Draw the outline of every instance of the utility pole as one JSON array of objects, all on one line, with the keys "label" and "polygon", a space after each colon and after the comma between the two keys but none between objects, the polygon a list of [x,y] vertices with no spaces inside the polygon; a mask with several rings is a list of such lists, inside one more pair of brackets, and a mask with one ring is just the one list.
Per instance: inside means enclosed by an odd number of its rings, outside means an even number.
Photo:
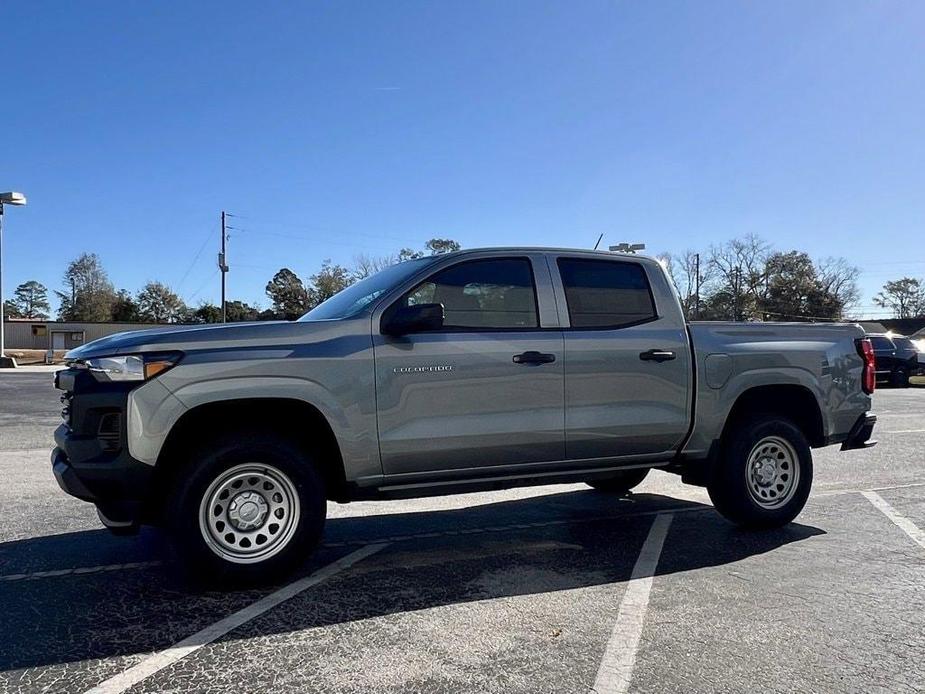
[{"label": "utility pole", "polygon": [[221,251],[218,257],[218,264],[221,274],[221,297],[222,323],[226,323],[226,275],[229,269],[226,263],[226,214],[224,210],[221,213]]},{"label": "utility pole", "polygon": [[696,252],[695,257],[695,307],[694,314],[696,319],[700,320],[700,287],[701,283],[700,266],[700,254]]}]

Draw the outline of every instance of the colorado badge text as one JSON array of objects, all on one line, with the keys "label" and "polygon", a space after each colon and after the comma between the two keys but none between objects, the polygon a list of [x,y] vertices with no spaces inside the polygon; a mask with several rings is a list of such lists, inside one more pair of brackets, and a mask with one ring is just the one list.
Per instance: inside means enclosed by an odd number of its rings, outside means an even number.
[{"label": "colorado badge text", "polygon": [[393,367],[393,373],[398,374],[425,373],[446,372],[454,370],[454,365],[426,365],[425,366]]}]

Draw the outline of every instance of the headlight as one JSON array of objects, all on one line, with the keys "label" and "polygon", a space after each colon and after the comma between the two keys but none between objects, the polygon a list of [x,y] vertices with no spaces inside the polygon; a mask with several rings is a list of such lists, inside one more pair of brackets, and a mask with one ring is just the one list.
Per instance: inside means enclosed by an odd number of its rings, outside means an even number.
[{"label": "headlight", "polygon": [[180,354],[153,354],[151,355],[132,355],[90,358],[83,360],[81,366],[88,369],[98,381],[105,382],[142,381],[147,380],[167,370],[178,362]]}]

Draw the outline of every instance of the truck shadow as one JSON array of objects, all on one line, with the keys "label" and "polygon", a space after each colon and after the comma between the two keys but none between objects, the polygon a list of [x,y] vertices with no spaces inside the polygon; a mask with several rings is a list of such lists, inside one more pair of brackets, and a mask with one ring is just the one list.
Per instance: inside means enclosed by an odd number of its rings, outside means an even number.
[{"label": "truck shadow", "polygon": [[[390,542],[383,550],[226,636],[225,640],[292,631],[487,599],[536,594],[593,586],[613,586],[617,603],[656,514],[675,513],[656,575],[676,574],[742,561],[825,533],[821,529],[796,523],[777,530],[751,534],[725,523],[710,507],[647,493],[620,500],[592,491],[569,491],[457,509],[329,519],[325,544],[293,578],[306,575],[370,542]],[[0,655],[0,672],[30,668],[44,668],[27,676],[37,687],[44,678],[56,683],[67,663],[137,654],[162,649],[268,594],[274,587],[228,592],[191,592],[170,560],[163,537],[153,529],[133,538],[114,538],[104,531],[86,531],[0,544],[0,576],[140,562],[141,566],[0,581],[0,632],[5,636]],[[81,676],[93,678],[93,667]]]}]

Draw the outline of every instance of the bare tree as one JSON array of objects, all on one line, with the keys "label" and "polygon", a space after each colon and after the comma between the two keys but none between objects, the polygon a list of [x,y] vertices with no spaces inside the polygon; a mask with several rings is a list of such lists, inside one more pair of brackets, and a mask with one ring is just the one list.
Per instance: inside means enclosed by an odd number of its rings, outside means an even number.
[{"label": "bare tree", "polygon": [[850,264],[845,258],[835,257],[826,257],[815,262],[816,277],[824,292],[829,295],[841,305],[841,312],[843,316],[852,314],[857,307],[860,300],[860,291],[858,287],[858,279],[860,275],[860,269]]},{"label": "bare tree", "polygon": [[395,255],[373,256],[366,254],[354,255],[352,273],[355,280],[362,280],[400,261]]},{"label": "bare tree", "polygon": [[722,291],[730,296],[732,301],[731,319],[736,320],[750,319],[758,317],[758,308],[766,293],[767,287],[767,260],[770,254],[770,245],[755,235],[750,234],[741,238],[731,240],[718,246],[711,246],[709,264],[711,272],[715,274],[717,284],[716,292]]},{"label": "bare tree", "polygon": [[699,266],[699,291],[702,298],[709,284],[715,276],[715,270],[709,262],[698,262],[699,253],[690,248],[677,255],[666,253],[660,254],[658,258],[665,268],[673,282],[678,293],[685,313],[691,319],[698,318],[696,311],[698,300],[698,264]]},{"label": "bare tree", "polygon": [[[427,252],[403,247],[398,253],[381,256],[373,256],[366,254],[354,255],[353,262],[352,276],[355,281],[361,280],[379,271],[397,263],[424,257]],[[432,238],[425,243],[425,249],[432,255],[439,255],[444,253],[458,251],[461,247],[460,243],[452,239]]]}]

